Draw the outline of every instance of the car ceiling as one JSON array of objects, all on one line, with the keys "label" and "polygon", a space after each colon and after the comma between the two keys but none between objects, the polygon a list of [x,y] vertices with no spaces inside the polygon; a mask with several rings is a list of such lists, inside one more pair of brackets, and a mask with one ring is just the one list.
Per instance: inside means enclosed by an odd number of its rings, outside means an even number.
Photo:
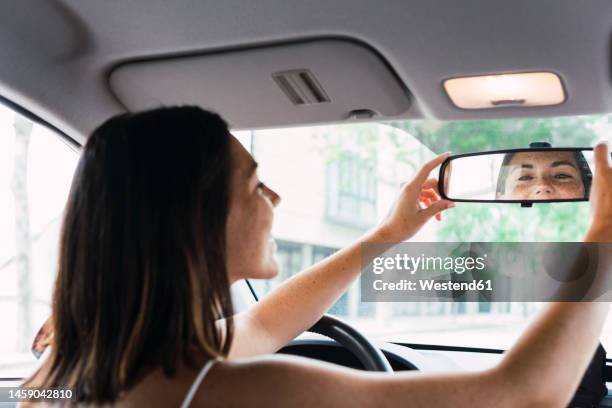
[{"label": "car ceiling", "polygon": [[[414,0],[410,1],[318,0],[301,1],[247,0],[206,1],[128,0],[83,1],[79,0],[32,2],[14,0],[2,3],[3,11],[0,15],[0,95],[60,129],[80,143],[87,134],[107,117],[126,110],[110,90],[108,78],[112,69],[130,60],[189,53],[203,53],[309,39],[336,37],[354,39],[376,50],[392,68],[411,94],[413,100],[405,118],[434,118],[442,120],[571,115],[612,112],[612,91],[610,81],[610,37],[612,30],[612,2],[605,0],[526,0],[504,1],[480,0]],[[567,94],[567,101],[559,106],[468,111],[455,108],[442,90],[441,81],[451,77],[501,72],[520,72],[525,71],[552,71],[561,75]]]}]

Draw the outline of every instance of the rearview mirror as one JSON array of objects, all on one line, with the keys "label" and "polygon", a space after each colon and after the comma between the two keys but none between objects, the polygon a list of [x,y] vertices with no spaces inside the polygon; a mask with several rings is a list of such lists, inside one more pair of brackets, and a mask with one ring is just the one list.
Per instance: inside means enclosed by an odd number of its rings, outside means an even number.
[{"label": "rearview mirror", "polygon": [[450,200],[462,202],[493,202],[520,203],[524,206],[530,206],[534,202],[588,201],[594,169],[593,148],[561,148],[539,147],[533,148],[502,150],[457,155],[448,157],[441,165],[438,186],[442,197]]}]

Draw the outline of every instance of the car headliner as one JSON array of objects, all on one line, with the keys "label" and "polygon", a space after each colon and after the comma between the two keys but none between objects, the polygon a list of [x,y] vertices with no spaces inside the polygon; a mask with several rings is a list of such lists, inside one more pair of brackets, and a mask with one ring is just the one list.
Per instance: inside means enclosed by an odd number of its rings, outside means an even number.
[{"label": "car headliner", "polygon": [[[127,60],[180,53],[213,51],[319,37],[336,36],[355,39],[376,49],[393,68],[415,99],[405,118],[425,117],[446,120],[478,118],[573,115],[612,111],[612,91],[610,87],[610,37],[612,25],[612,2],[605,0],[525,0],[503,1],[481,0],[403,0],[378,2],[359,0],[320,0],[298,1],[262,0],[186,1],[146,0],[112,1],[51,0],[43,2],[4,1],[0,21],[0,95],[38,116],[80,142],[100,121],[125,110],[109,90],[108,76],[113,67]],[[564,104],[552,107],[466,111],[454,108],[442,90],[441,81],[450,77],[497,72],[551,70],[562,77],[568,97]]]}]

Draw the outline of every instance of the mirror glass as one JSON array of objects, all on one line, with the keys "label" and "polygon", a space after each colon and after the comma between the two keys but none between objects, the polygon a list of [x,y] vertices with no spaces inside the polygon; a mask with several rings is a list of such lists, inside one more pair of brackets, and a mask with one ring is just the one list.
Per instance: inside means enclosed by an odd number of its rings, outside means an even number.
[{"label": "mirror glass", "polygon": [[468,156],[451,157],[446,166],[441,169],[443,176],[442,188],[448,198],[457,200],[490,201],[511,201],[515,202],[585,200],[588,198],[594,167],[592,150],[578,149],[558,149],[551,148],[543,150],[527,150],[480,154]]}]

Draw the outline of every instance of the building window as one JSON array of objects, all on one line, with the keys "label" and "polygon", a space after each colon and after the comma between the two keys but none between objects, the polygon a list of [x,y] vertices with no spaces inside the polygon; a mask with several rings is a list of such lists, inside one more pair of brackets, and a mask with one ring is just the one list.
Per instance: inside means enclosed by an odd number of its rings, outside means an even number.
[{"label": "building window", "polygon": [[303,257],[303,244],[286,241],[277,241],[277,253],[280,269],[280,274],[279,278],[283,280],[295,274],[303,269],[304,262]]},{"label": "building window", "polygon": [[312,263],[310,264],[315,264],[319,262],[328,257],[334,253],[337,252],[337,249],[328,247],[318,246],[313,246],[312,257]]},{"label": "building window", "polygon": [[[348,291],[343,294],[329,310],[328,313],[338,316],[348,316],[349,312],[349,298]],[[312,260],[311,264],[315,264],[323,260],[331,255],[337,251],[337,249],[328,247],[318,246],[312,246]]]},{"label": "building window", "polygon": [[371,163],[361,159],[356,154],[346,153],[339,159],[329,162],[327,166],[326,216],[329,221],[347,226],[366,229],[374,225],[376,221],[377,180],[375,166]]}]

